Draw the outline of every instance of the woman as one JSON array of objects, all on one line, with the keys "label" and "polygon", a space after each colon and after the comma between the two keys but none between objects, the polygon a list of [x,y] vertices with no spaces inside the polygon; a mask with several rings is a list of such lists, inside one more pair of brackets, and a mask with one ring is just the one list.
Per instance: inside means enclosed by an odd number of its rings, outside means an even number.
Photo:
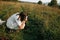
[{"label": "woman", "polygon": [[8,18],[6,25],[7,26],[6,29],[7,33],[8,32],[12,30],[13,31],[24,29],[25,25],[26,22],[28,17],[26,12],[22,12],[20,13],[18,12],[12,15],[12,16]]}]

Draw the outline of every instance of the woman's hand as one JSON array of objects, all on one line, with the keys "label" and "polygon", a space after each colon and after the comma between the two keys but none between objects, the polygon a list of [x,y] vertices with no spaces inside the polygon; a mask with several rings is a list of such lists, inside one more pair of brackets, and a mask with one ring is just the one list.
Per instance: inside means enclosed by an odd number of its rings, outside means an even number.
[{"label": "woman's hand", "polygon": [[25,21],[22,21],[21,26],[19,26],[19,29],[24,29],[25,25]]},{"label": "woman's hand", "polygon": [[25,21],[29,20],[28,19],[28,16],[27,15]]}]

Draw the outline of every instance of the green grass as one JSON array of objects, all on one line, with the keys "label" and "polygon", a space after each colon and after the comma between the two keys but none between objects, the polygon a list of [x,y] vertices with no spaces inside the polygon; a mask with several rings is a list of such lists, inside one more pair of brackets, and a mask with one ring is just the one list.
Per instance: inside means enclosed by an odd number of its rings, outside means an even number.
[{"label": "green grass", "polygon": [[[17,12],[26,11],[27,11],[29,16],[28,19],[28,23],[27,21],[25,29],[21,30],[19,31],[21,32],[18,32],[10,34],[5,33],[5,26],[3,25],[4,26],[0,26],[1,27],[0,30],[0,36],[2,36],[9,37],[13,40],[60,40],[60,9],[56,8],[52,8],[48,6],[41,5],[35,4],[26,3],[12,2],[2,2],[1,0],[0,5],[0,18],[4,20],[6,20],[13,14]],[[8,35],[9,36],[7,36],[7,35]]]}]

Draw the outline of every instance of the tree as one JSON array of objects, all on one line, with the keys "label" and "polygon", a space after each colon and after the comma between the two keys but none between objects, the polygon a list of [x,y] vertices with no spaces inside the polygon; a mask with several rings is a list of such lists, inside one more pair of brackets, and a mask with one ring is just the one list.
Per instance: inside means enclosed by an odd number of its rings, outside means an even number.
[{"label": "tree", "polygon": [[47,5],[50,6],[57,6],[57,0],[51,0],[51,2]]},{"label": "tree", "polygon": [[42,1],[38,1],[38,4],[42,4]]}]

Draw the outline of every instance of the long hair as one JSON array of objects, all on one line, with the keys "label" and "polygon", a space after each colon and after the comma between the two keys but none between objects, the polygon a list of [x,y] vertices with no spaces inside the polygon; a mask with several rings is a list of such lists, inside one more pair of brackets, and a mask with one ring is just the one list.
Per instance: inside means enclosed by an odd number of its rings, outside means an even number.
[{"label": "long hair", "polygon": [[19,14],[20,19],[21,17],[21,21],[25,20],[26,19],[27,13],[26,12],[22,12],[20,13]]}]

